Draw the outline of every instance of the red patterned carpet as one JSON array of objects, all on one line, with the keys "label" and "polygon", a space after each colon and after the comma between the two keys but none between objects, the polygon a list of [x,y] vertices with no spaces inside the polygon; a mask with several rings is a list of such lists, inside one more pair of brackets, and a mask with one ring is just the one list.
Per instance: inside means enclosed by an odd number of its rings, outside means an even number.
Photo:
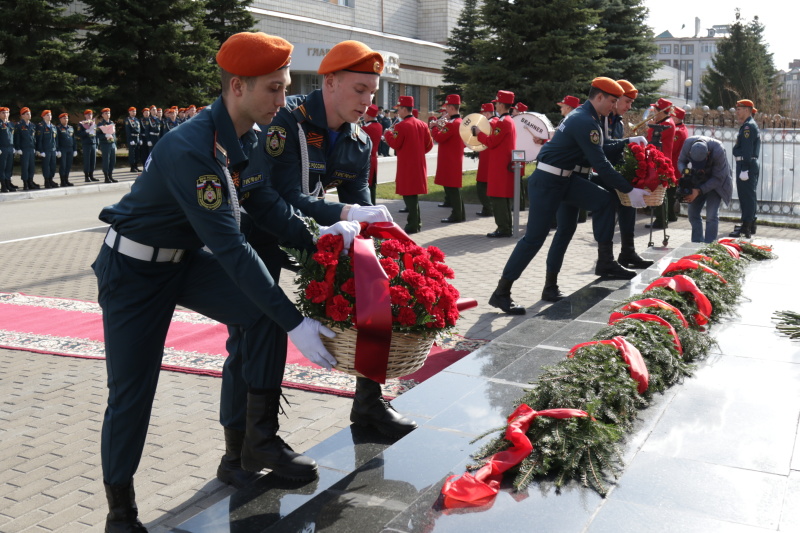
[{"label": "red patterned carpet", "polygon": [[[94,302],[33,296],[17,293],[0,293],[0,348],[47,354],[85,358],[101,359],[105,358],[101,308]],[[225,345],[227,330],[223,325],[197,313],[176,310],[167,338],[162,365],[162,369],[219,377],[226,356]],[[309,362],[289,343],[283,386],[346,396],[352,395],[356,378],[336,371],[327,371]],[[466,339],[457,335],[437,340],[424,366],[417,372],[399,379],[388,380],[383,389],[387,396],[398,396],[483,345],[487,341]]]}]

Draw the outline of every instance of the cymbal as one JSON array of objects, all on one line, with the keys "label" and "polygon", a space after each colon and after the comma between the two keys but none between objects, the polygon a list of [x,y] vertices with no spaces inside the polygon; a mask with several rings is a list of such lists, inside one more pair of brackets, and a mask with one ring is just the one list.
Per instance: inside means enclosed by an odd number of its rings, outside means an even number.
[{"label": "cymbal", "polygon": [[466,146],[476,151],[485,149],[485,146],[473,135],[471,130],[472,126],[477,126],[480,131],[488,135],[491,133],[491,125],[488,119],[483,115],[479,113],[473,113],[464,117],[460,126],[459,133]]}]

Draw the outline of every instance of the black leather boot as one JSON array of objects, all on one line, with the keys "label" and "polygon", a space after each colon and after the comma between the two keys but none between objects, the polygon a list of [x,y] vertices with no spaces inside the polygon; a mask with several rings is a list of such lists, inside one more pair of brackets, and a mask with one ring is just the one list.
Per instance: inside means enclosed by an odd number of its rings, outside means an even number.
[{"label": "black leather boot", "polygon": [[617,279],[628,280],[634,278],[637,274],[635,271],[627,269],[614,260],[613,255],[613,242],[607,242],[605,243],[598,243],[598,260],[596,265],[595,274],[604,278],[611,279]]},{"label": "black leather boot", "polygon": [[649,260],[645,260],[638,255],[635,249],[634,238],[634,234],[622,234],[621,237],[622,242],[621,246],[621,250],[617,260],[619,264],[625,267],[637,269],[645,269],[650,267],[654,262]]},{"label": "black leather boot", "polygon": [[513,281],[501,278],[496,289],[495,290],[489,300],[489,304],[500,309],[508,314],[515,315],[522,315],[526,312],[525,308],[515,303],[511,297],[511,289]]},{"label": "black leather boot", "polygon": [[115,179],[113,177],[113,171],[109,171],[108,175],[108,179],[113,183],[117,183],[119,181]]},{"label": "black leather boot", "polygon": [[62,178],[60,179],[60,183],[61,187],[66,187],[75,185],[70,182],[68,177],[64,178]]},{"label": "black leather boot", "polygon": [[106,496],[108,502],[109,510],[106,521],[105,529],[105,533],[128,533],[147,532],[147,530],[138,519],[138,510],[135,500],[135,495],[133,485],[133,481],[128,485],[110,485],[104,483]]},{"label": "black leather boot", "polygon": [[735,238],[740,238],[744,232],[743,231],[743,227],[747,224],[746,222],[742,220],[741,224],[737,225],[734,226],[734,230],[727,236]]},{"label": "black leather boot", "polygon": [[559,289],[557,281],[558,276],[558,272],[546,272],[546,281],[541,296],[542,300],[553,302],[557,302],[563,299],[566,295],[562,293]]},{"label": "black leather boot", "polygon": [[741,236],[742,237],[747,239],[751,238],[751,234],[753,222],[751,221],[743,221],[742,224],[740,232]]},{"label": "black leather boot", "polygon": [[5,193],[10,191],[7,184],[7,180],[1,180],[0,185],[0,192]]},{"label": "black leather boot", "polygon": [[383,397],[380,384],[368,378],[362,377],[357,377],[355,394],[350,415],[351,422],[356,425],[373,427],[383,434],[393,438],[401,438],[417,428],[417,424],[412,420],[398,413]]},{"label": "black leather boot", "polygon": [[8,180],[7,181],[7,186],[10,192],[14,192],[18,190],[18,188],[17,186],[13,184],[13,183],[10,179]]},{"label": "black leather boot", "polygon": [[750,233],[753,235],[757,234],[756,233],[756,227],[757,217],[755,217],[751,223],[750,228]]},{"label": "black leather boot", "polygon": [[93,171],[89,173],[89,177],[90,181],[95,182],[99,182],[99,179],[93,177]]},{"label": "black leather boot", "polygon": [[241,464],[244,469],[254,473],[266,468],[270,469],[276,476],[296,480],[312,480],[317,478],[317,464],[313,459],[294,452],[277,433],[279,428],[278,417],[280,406],[281,388],[267,390],[264,394],[247,393],[246,433],[242,449]]},{"label": "black leather boot", "polygon": [[29,189],[33,190],[40,189],[41,187],[31,179],[28,182]]},{"label": "black leather boot", "polygon": [[260,477],[260,474],[244,470],[241,465],[241,455],[242,447],[245,437],[245,432],[225,427],[224,429],[225,445],[225,454],[222,458],[217,470],[217,478],[224,483],[232,486],[238,489],[247,485]]}]

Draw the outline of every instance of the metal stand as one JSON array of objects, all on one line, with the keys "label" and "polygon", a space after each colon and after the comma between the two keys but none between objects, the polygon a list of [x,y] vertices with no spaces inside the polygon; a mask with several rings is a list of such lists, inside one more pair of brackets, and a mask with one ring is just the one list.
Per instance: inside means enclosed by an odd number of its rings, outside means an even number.
[{"label": "metal stand", "polygon": [[[666,195],[665,198],[665,202],[659,206],[662,210],[663,220],[662,218],[664,224],[662,246],[667,247],[670,237],[667,233],[666,225],[668,220],[666,203]],[[655,206],[650,206],[650,229],[648,247],[654,247],[653,236],[653,228],[655,217]]]},{"label": "metal stand", "polygon": [[518,161],[512,162],[514,177],[514,186],[513,209],[513,228],[512,232],[514,236],[518,236],[520,229],[520,202],[521,192],[520,188],[521,170],[523,163]]}]

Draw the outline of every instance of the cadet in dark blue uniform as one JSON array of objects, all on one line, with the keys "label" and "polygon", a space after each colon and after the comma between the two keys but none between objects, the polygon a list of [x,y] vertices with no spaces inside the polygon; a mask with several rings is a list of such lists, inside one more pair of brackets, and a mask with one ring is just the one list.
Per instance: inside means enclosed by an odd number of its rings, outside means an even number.
[{"label": "cadet in dark blue uniform", "polygon": [[57,134],[55,126],[51,122],[52,118],[52,114],[50,110],[44,110],[41,115],[43,120],[36,128],[36,149],[39,155],[42,159],[42,172],[44,179],[44,184],[45,188],[58,188],[58,184],[54,182],[57,161],[56,150],[56,138]]},{"label": "cadet in dark blue uniform", "polygon": [[162,138],[170,131],[178,126],[179,124],[176,117],[177,112],[177,108],[171,107],[166,110],[164,120],[162,120],[162,126],[160,132],[160,138]]},{"label": "cadet in dark blue uniform", "polygon": [[[307,95],[288,98],[286,106],[260,136],[260,145],[266,153],[269,176],[284,199],[307,215],[325,224],[340,218],[373,222],[392,220],[385,206],[363,207],[370,206],[369,176],[371,145],[369,137],[356,123],[366,112],[378,87],[379,77],[383,69],[383,57],[359,41],[345,41],[334,46],[321,62],[318,73],[324,76],[322,88]],[[383,399],[380,384],[365,377],[358,377],[350,419],[355,424],[368,425],[391,437],[401,437],[417,427],[415,422],[398,413]],[[353,205],[343,213],[319,205],[306,203],[303,193],[307,191],[321,193],[335,186],[340,201]],[[303,163],[304,159],[308,161],[307,180]]]},{"label": "cadet in dark blue uniform", "polygon": [[7,119],[10,111],[8,107],[0,107],[0,192],[13,192],[17,190],[11,180],[15,152],[14,145],[14,124]]},{"label": "cadet in dark blue uniform", "polygon": [[743,236],[749,238],[756,231],[757,197],[756,191],[759,177],[760,133],[753,116],[757,111],[752,101],[747,99],[737,101],[736,108],[737,119],[741,124],[732,153],[735,159],[736,165],[735,171],[737,192],[741,210],[741,227],[729,235],[733,237]]},{"label": "cadet in dark blue uniform", "polygon": [[160,133],[161,121],[154,115],[155,109],[154,106],[149,109],[145,107],[142,112],[143,113],[143,117],[141,121],[142,125],[142,153],[141,158],[142,162],[146,162],[150,153],[160,137]]},{"label": "cadet in dark blue uniform", "polygon": [[96,166],[96,157],[98,142],[96,124],[93,118],[93,111],[89,109],[84,111],[84,120],[77,126],[75,135],[81,142],[83,162],[83,167],[85,178],[85,182],[93,182],[100,181],[92,176]]},{"label": "cadet in dark blue uniform", "polygon": [[60,125],[56,126],[57,133],[56,144],[57,156],[59,159],[59,174],[61,186],[74,186],[69,180],[69,176],[72,166],[74,157],[77,155],[76,144],[73,127],[69,123],[69,117],[68,113],[61,113],[59,116]]},{"label": "cadet in dark blue uniform", "polygon": [[[100,219],[112,224],[93,268],[98,278],[99,300],[103,310],[109,394],[103,425],[101,455],[109,512],[106,531],[146,531],[137,518],[132,481],[143,449],[166,336],[175,307],[180,304],[229,325],[237,325],[245,330],[239,353],[247,394],[247,436],[241,452],[243,465],[249,469],[272,468],[273,474],[298,480],[316,477],[315,461],[293,452],[277,434],[278,406],[282,359],[273,351],[277,327],[287,331],[296,347],[314,363],[330,368],[336,362],[323,346],[318,335],[335,335],[317,321],[303,317],[279,287],[244,238],[238,224],[240,199],[233,183],[248,163],[248,155],[256,144],[254,121],[268,123],[285,101],[291,45],[282,39],[259,33],[241,33],[226,40],[216,58],[222,70],[223,95],[208,110],[165,138],[155,149],[148,165],[130,190],[118,203],[102,210]],[[310,248],[312,237],[294,210],[282,200],[263,174],[250,175],[240,190],[242,205],[256,223],[299,247]],[[359,229],[356,223],[341,222],[326,232],[346,234],[351,241]],[[221,417],[239,407],[224,404],[235,399],[223,391]]]},{"label": "cadet in dark blue uniform", "polygon": [[631,279],[636,273],[622,267],[613,258],[613,242],[615,215],[609,192],[590,181],[572,176],[577,167],[594,168],[603,182],[622,192],[629,193],[633,207],[644,207],[644,190],[635,188],[612,167],[603,151],[603,135],[599,117],[609,114],[617,100],[625,91],[612,79],[601,77],[593,80],[588,100],[561,123],[554,136],[539,152],[537,168],[528,180],[530,212],[525,236],[519,241],[507,262],[497,287],[488,303],[510,314],[525,314],[525,308],[515,304],[511,297],[511,288],[546,240],[552,219],[562,205],[570,206],[569,212],[564,211],[563,221],[576,225],[579,208],[593,211],[593,232],[598,245],[598,259],[595,272],[599,276],[618,279]]},{"label": "cadet in dark blue uniform", "polygon": [[30,122],[31,113],[29,108],[23,107],[20,111],[20,121],[16,124],[14,132],[14,143],[16,154],[20,156],[21,170],[21,175],[24,190],[40,189],[40,186],[33,181],[35,170],[35,163],[36,143],[35,132],[36,128],[34,124]]},{"label": "cadet in dark blue uniform", "polygon": [[[134,107],[129,107],[128,112],[128,116],[124,122],[126,141],[128,145],[128,156],[130,167],[130,172],[137,173],[142,171],[138,167],[139,161],[145,159],[141,157],[143,149],[143,131],[142,133],[143,125],[136,116],[138,110]],[[104,164],[104,174],[106,171],[105,162]]]},{"label": "cadet in dark blue uniform", "polygon": [[[102,120],[97,124],[98,131],[97,133],[98,143],[101,153],[103,174],[105,183],[115,183],[118,181],[113,178],[113,173],[116,163],[116,154],[117,148],[116,143],[117,139],[115,123],[110,120],[111,112],[109,108],[103,108],[101,111]],[[105,127],[107,131],[102,131]]]}]

